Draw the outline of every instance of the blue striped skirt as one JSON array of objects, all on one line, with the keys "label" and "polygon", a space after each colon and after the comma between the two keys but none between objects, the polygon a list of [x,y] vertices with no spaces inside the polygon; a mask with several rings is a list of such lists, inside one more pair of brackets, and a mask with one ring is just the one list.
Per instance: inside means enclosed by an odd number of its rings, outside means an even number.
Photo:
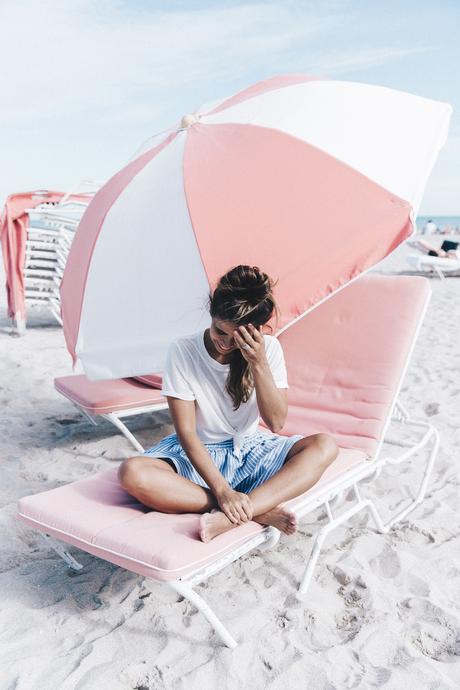
[{"label": "blue striped skirt", "polygon": [[[263,483],[279,471],[283,465],[287,455],[294,444],[304,437],[300,435],[286,436],[258,430],[254,435],[247,437],[239,451],[235,453],[233,439],[212,443],[204,443],[214,463],[228,483],[234,489],[244,493],[248,493]],[[172,462],[178,474],[205,488],[210,488],[191,463],[181,445],[175,433],[164,438],[159,442],[144,452],[145,456],[160,458],[166,458]]]}]

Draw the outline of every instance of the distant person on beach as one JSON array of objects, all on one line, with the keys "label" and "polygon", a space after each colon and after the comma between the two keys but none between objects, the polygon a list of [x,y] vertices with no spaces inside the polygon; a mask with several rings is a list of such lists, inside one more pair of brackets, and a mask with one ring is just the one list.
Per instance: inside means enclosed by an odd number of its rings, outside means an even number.
[{"label": "distant person on beach", "polygon": [[[148,507],[164,513],[201,513],[200,537],[205,543],[222,533],[252,520],[264,525],[272,525],[286,534],[293,534],[297,529],[297,519],[294,513],[280,504],[303,493],[316,483],[338,454],[337,444],[330,436],[320,433],[305,437],[280,435],[287,416],[287,372],[282,348],[278,338],[263,333],[262,329],[278,311],[273,292],[274,283],[271,278],[257,267],[239,265],[228,271],[219,281],[213,293],[209,295],[210,328],[175,340],[170,344],[163,379],[162,393],[166,396],[176,433],[164,438],[141,455],[125,460],[120,468],[119,479],[124,489]],[[257,430],[261,416],[269,430]]]},{"label": "distant person on beach", "polygon": [[427,235],[434,234],[438,231],[437,225],[432,221],[434,220],[429,219],[425,225],[422,233]]},{"label": "distant person on beach", "polygon": [[439,248],[437,248],[425,240],[416,240],[412,245],[430,256],[435,256],[439,258],[453,258],[455,259],[460,258],[460,254],[458,250],[459,242],[456,242],[448,240],[444,240]]}]

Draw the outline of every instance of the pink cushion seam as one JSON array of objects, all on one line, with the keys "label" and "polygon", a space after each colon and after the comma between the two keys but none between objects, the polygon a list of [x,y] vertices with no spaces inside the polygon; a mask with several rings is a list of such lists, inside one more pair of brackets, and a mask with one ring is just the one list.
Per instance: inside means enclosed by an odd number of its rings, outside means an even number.
[{"label": "pink cushion seam", "polygon": [[205,565],[208,565],[225,551],[229,550],[229,553],[238,544],[242,542],[247,541],[261,533],[262,531],[266,531],[269,527],[261,528],[254,534],[240,538],[231,545],[226,547],[218,552],[187,564],[180,568],[176,568],[172,570],[164,569],[134,558],[125,554],[117,552],[111,549],[98,545],[57,528],[30,517],[22,513],[18,512],[18,517],[22,518],[26,521],[30,521],[47,529],[70,537],[81,543],[125,559],[160,572],[167,573],[172,573],[179,572],[185,569],[206,561]]},{"label": "pink cushion seam", "polygon": [[113,410],[118,409],[130,409],[129,405],[143,407],[153,403],[168,405],[165,397],[160,395],[155,398],[144,400],[140,400],[136,403],[134,400],[133,403],[126,402],[123,404],[112,405],[108,404],[96,404],[93,406],[89,406],[79,402],[77,398],[72,398],[68,393],[59,388],[55,383],[55,387],[57,391],[72,402],[85,409],[90,410],[94,410],[95,412],[100,409],[109,409]]}]

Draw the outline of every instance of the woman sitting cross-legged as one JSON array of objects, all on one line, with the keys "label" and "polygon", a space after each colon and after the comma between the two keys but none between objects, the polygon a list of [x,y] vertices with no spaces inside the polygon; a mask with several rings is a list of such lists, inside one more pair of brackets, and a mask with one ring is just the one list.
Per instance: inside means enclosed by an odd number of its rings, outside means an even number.
[{"label": "woman sitting cross-legged", "polygon": [[[287,416],[287,374],[282,348],[277,338],[261,332],[277,309],[273,294],[273,281],[257,267],[240,265],[227,272],[220,280],[209,301],[211,327],[190,336],[177,338],[170,346],[163,378],[162,392],[167,398],[176,433],[165,437],[142,455],[125,460],[120,467],[119,478],[124,489],[148,507],[167,513],[202,513],[200,536],[205,543],[220,534],[250,520],[277,528],[286,534],[293,534],[297,528],[297,519],[293,512],[280,504],[303,493],[315,484],[337,455],[337,445],[330,436],[320,433],[306,437],[280,435]],[[261,416],[270,431],[257,430]]]}]

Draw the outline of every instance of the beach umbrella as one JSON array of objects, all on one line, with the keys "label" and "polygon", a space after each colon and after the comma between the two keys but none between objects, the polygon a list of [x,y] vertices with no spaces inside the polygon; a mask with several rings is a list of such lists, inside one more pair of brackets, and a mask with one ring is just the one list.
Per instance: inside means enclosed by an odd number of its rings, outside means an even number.
[{"label": "beach umbrella", "polygon": [[387,88],[358,83],[284,75],[259,83],[233,96],[184,116],[173,128],[150,141],[137,156],[98,191],[83,216],[69,255],[61,290],[63,323],[67,346],[74,360],[80,359],[86,374],[93,379],[116,378],[163,370],[167,347],[172,339],[208,327],[207,296],[220,276],[233,266],[241,264],[257,265],[278,281],[276,294],[282,316],[277,325],[281,330],[383,259],[414,231],[415,216],[429,173],[446,136],[451,109],[449,105]]}]

